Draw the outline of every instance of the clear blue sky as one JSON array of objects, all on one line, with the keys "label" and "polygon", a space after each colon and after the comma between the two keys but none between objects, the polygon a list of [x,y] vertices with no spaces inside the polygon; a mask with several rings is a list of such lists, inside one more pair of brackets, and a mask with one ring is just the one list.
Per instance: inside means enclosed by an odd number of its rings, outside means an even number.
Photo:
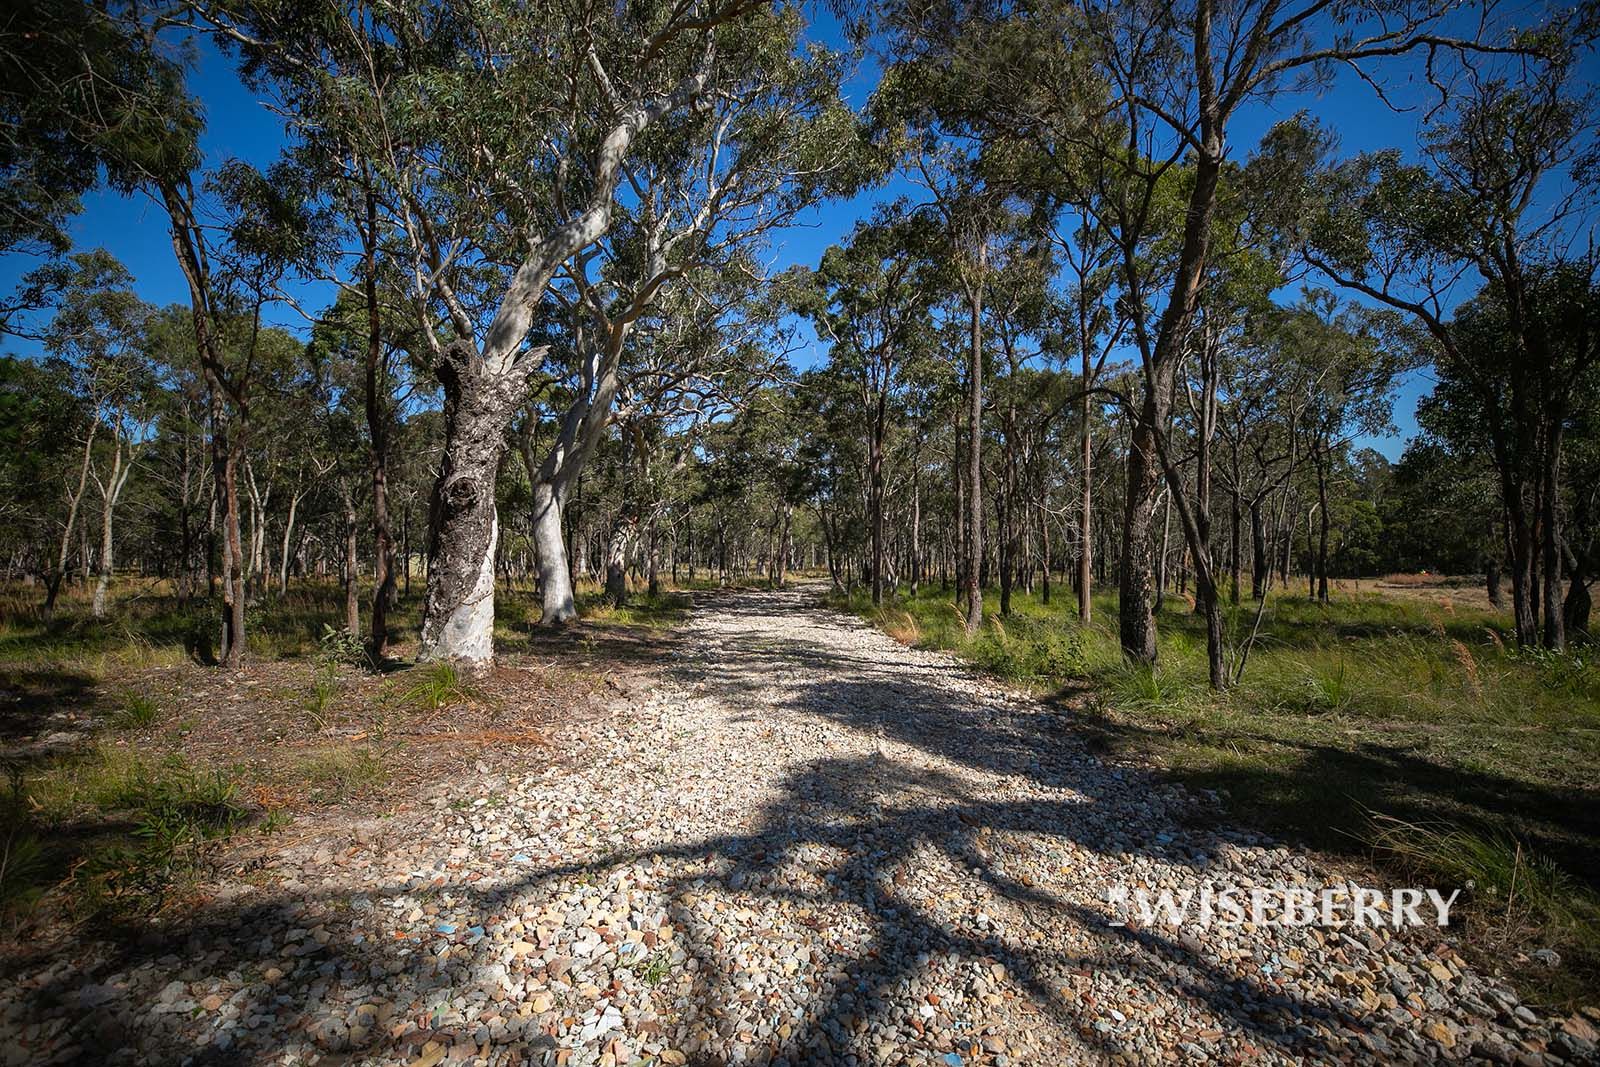
[{"label": "clear blue sky", "polygon": [[[84,210],[70,227],[79,248],[106,247],[132,271],[141,297],[154,304],[187,303],[187,293],[169,242],[163,212],[152,202],[99,191],[86,198]],[[1303,108],[1322,118],[1337,131],[1345,153],[1392,146],[1415,149],[1420,114],[1396,114],[1381,105],[1371,90],[1352,75],[1342,75],[1321,95],[1285,98],[1272,108],[1258,107],[1239,116],[1231,135],[1232,154],[1241,159],[1269,126]],[[208,44],[201,44],[190,81],[203,103],[207,122],[202,144],[208,166],[236,157],[262,166],[274,160],[284,141],[283,122],[241,84],[229,60]],[[891,198],[893,187],[815,208],[799,225],[776,235],[769,255],[778,269],[794,264],[814,265],[827,245],[838,240],[878,202]],[[1417,400],[1432,388],[1431,378],[1424,371],[1402,383],[1395,405],[1396,437],[1367,441],[1393,459],[1416,429],[1414,414]],[[1415,99],[1418,73],[1401,64],[1389,67],[1386,83],[1394,87],[1395,100]],[[22,256],[0,257],[0,291],[8,291],[38,261]],[[869,61],[847,87],[853,103],[863,104],[877,76]],[[836,45],[838,29],[825,14],[814,30],[816,37]],[[278,323],[294,329],[304,322],[286,308],[278,311]],[[798,356],[802,365],[817,361],[823,354],[815,348]],[[19,342],[15,350],[27,353],[31,346]]]}]

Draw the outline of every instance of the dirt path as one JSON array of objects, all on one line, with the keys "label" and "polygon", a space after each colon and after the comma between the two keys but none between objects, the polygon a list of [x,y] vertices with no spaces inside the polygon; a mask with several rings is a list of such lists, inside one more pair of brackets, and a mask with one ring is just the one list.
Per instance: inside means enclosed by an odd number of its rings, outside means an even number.
[{"label": "dirt path", "polygon": [[1368,929],[1114,926],[1113,888],[1322,885],[1314,860],[1220,823],[1209,802],[1085,752],[1065,715],[991,687],[943,655],[909,650],[855,621],[820,609],[803,591],[702,597],[672,668],[575,733],[551,766],[439,783],[406,812],[262,856],[258,868],[217,886],[212,903],[136,943],[92,946],[18,982],[0,1016],[9,1059],[245,1063],[529,1062],[574,1065],[718,1063],[977,1064],[1497,1060],[1580,1061],[1594,1046],[1551,1025],[1472,972],[1436,938]]}]

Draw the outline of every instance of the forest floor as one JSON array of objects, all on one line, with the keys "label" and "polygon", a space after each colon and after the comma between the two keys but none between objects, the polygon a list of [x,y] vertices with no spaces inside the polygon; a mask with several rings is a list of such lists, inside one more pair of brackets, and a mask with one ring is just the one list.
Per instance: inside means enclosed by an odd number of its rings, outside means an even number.
[{"label": "forest floor", "polygon": [[[1118,925],[1117,889],[1341,885],[1361,872],[1233,823],[1215,796],[1098,750],[1078,708],[1026,695],[976,673],[946,653],[911,648],[821,604],[818,587],[702,594],[677,629],[579,630],[564,648],[519,646],[495,676],[441,696],[428,736],[404,750],[447,749],[452,759],[373,788],[370,802],[301,808],[290,822],[214,844],[181,898],[134,922],[14,932],[0,1032],[6,1062],[384,1063],[717,1064],[730,1063],[974,1064],[1369,1061],[1583,1062],[1595,1054],[1593,1016],[1545,1017],[1467,963],[1440,930],[1263,925]],[[337,714],[351,694],[329,700],[335,730],[372,730]],[[206,706],[229,703],[236,683],[216,682]],[[414,706],[385,727],[391,739],[421,715]]]}]

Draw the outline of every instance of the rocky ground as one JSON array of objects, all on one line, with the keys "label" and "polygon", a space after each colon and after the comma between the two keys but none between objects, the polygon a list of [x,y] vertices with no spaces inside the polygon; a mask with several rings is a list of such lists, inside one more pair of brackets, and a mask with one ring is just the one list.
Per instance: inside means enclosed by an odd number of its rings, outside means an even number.
[{"label": "rocky ground", "polygon": [[136,937],[74,945],[0,989],[0,1035],[8,1062],[551,1064],[1027,1064],[1199,1062],[1590,1062],[1596,1057],[1592,1019],[1545,1019],[1466,966],[1438,933],[1301,927],[1114,925],[1113,887],[1322,886],[1336,877],[1313,857],[1225,824],[1211,801],[1089,754],[1075,738],[1070,716],[984,683],[944,655],[909,650],[852,620],[818,609],[807,591],[704,597],[682,635],[676,664],[562,735],[559,754],[536,750],[512,773],[496,762],[436,783],[402,815],[332,825],[292,842],[244,845],[204,903]]}]

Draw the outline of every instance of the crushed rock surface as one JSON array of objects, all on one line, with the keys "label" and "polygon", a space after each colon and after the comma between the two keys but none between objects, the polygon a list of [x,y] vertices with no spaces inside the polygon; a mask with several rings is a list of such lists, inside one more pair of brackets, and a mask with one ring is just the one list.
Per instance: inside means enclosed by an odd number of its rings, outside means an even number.
[{"label": "crushed rock surface", "polygon": [[0,986],[0,1041],[6,1063],[384,1064],[910,1064],[943,1067],[1097,1063],[1590,1063],[1596,1054],[1584,1019],[1545,1019],[1469,966],[1434,932],[1239,925],[1120,925],[1113,889],[1338,885],[1314,857],[1226,823],[1212,799],[1089,753],[1075,734],[1071,716],[981,680],[947,655],[908,649],[854,620],[818,607],[807,589],[701,597],[671,667],[562,739],[562,759],[439,780],[412,809],[267,849],[248,872],[218,883],[193,914],[169,917],[138,940],[79,944]]}]

